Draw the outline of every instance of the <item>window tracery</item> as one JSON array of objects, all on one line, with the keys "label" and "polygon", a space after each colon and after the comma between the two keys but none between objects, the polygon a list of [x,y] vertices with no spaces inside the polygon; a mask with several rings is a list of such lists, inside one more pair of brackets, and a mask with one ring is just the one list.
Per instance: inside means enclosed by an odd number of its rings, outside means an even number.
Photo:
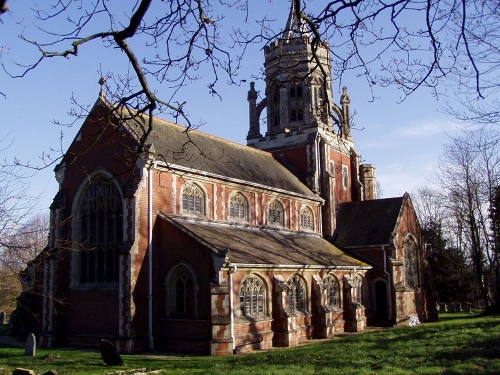
[{"label": "window tracery", "polygon": [[95,285],[116,284],[119,279],[119,247],[123,240],[123,205],[120,193],[111,178],[96,178],[87,188],[82,197],[78,212],[79,243],[78,262],[78,285]]},{"label": "window tracery", "polygon": [[405,258],[404,262],[405,266],[405,278],[406,286],[412,288],[418,288],[419,284],[419,277],[418,279],[419,267],[417,253],[417,247],[416,243],[412,237],[408,237],[404,243],[404,254]]},{"label": "window tracery", "polygon": [[284,226],[284,210],[282,205],[277,201],[274,201],[269,204],[268,215],[268,220],[269,224],[273,225]]},{"label": "window tracery", "polygon": [[289,307],[289,311],[300,311],[305,312],[307,309],[307,302],[306,289],[304,281],[300,276],[296,274],[296,275],[292,276],[287,283],[290,289],[288,297]]},{"label": "window tracery", "polygon": [[183,213],[205,215],[205,195],[201,188],[197,185],[190,182],[184,184],[182,195],[182,207]]},{"label": "window tracery", "polygon": [[326,291],[326,305],[333,308],[341,308],[340,291],[340,285],[338,279],[331,275],[327,275],[323,281]]},{"label": "window tracery", "polygon": [[267,313],[265,307],[266,301],[266,294],[265,285],[262,279],[255,275],[250,275],[242,282],[239,293],[240,307],[242,315],[249,316],[255,316]]},{"label": "window tracery", "polygon": [[242,221],[249,221],[248,202],[246,199],[241,193],[237,193],[230,198],[230,204],[229,215],[231,220]]},{"label": "window tracery", "polygon": [[300,226],[302,230],[314,230],[314,216],[313,211],[308,207],[306,207],[301,210],[300,217]]},{"label": "window tracery", "polygon": [[167,315],[179,317],[191,317],[195,316],[195,299],[196,293],[195,278],[191,269],[182,264],[176,267],[167,278],[167,294],[168,304]]}]

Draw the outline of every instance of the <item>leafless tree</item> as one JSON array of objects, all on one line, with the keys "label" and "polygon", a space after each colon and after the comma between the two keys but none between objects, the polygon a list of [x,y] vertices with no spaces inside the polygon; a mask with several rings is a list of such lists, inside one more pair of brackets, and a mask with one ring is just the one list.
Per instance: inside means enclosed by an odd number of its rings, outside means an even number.
[{"label": "leafless tree", "polygon": [[[221,81],[238,84],[238,72],[243,56],[249,45],[256,43],[262,45],[288,32],[267,17],[252,18],[254,3],[247,0],[190,0],[168,1],[138,0],[130,5],[122,2],[97,0],[93,2],[55,0],[44,8],[33,6],[36,28],[23,25],[22,39],[34,47],[39,55],[29,62],[17,62],[12,66],[3,55],[2,62],[5,70],[13,77],[23,77],[51,58],[73,58],[89,44],[99,43],[106,48],[119,49],[132,68],[126,75],[109,74],[106,86],[109,98],[116,104],[125,104],[139,115],[149,115],[136,155],[147,151],[147,140],[153,126],[152,115],[164,111],[192,127],[192,121],[184,107],[190,95],[183,89],[193,80],[204,79],[210,95],[217,95]],[[499,8],[496,0],[469,1],[465,0],[424,1],[420,0],[359,0],[316,2],[301,0],[292,0],[295,6],[297,20],[308,27],[315,48],[327,41],[333,58],[333,78],[341,87],[344,74],[350,70],[364,78],[372,91],[376,85],[398,87],[403,98],[423,86],[432,87],[437,94],[442,87],[484,100],[498,93],[499,44],[498,40]],[[484,103],[484,108],[489,115],[494,114],[495,102]],[[160,97],[153,87],[161,83],[163,93],[168,87],[168,93]],[[236,12],[244,22],[239,25],[230,22]],[[14,15],[3,2],[4,18]],[[312,59],[318,62],[317,69],[324,71],[313,49]]]},{"label": "leafless tree", "polygon": [[498,285],[498,235],[494,227],[493,209],[495,192],[500,183],[500,135],[496,129],[483,129],[479,131],[465,132],[460,136],[453,138],[449,144],[445,146],[444,152],[437,170],[436,181],[440,189],[439,193],[435,193],[434,203],[442,212],[440,223],[448,228],[447,236],[460,249],[464,249],[468,252],[480,290],[481,297],[488,306],[498,301],[499,294]]},{"label": "leafless tree", "polygon": [[[18,167],[0,165],[0,172],[0,292],[0,309],[14,305],[21,286],[19,272],[23,270],[27,265],[42,249],[46,244],[46,240],[48,220],[46,216],[32,216],[36,211],[37,197],[30,196],[29,191],[28,176]],[[4,145],[7,138],[3,138]]]}]

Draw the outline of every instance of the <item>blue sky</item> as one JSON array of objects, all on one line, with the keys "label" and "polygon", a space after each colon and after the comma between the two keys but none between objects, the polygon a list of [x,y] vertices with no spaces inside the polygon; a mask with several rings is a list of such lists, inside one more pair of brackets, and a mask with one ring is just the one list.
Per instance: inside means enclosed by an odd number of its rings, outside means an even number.
[{"label": "blue sky", "polygon": [[[399,196],[406,191],[411,193],[416,187],[429,184],[428,179],[432,176],[433,166],[449,136],[456,133],[457,126],[452,119],[439,111],[443,105],[432,96],[430,91],[422,89],[400,103],[401,93],[394,89],[376,88],[374,102],[364,80],[352,75],[345,77],[343,84],[347,86],[351,100],[351,108],[356,111],[354,137],[358,151],[362,155],[363,162],[375,165],[384,197]],[[97,43],[81,48],[79,56],[68,59],[50,59],[23,78],[11,79],[0,71],[0,89],[7,97],[0,97],[0,109],[2,116],[0,138],[5,137],[13,143],[9,148],[0,152],[1,160],[12,161],[14,157],[35,165],[40,165],[40,156],[60,147],[61,137],[63,150],[67,148],[81,125],[81,121],[70,127],[63,127],[53,124],[53,120],[68,122],[72,119],[67,114],[72,108],[70,97],[75,96],[80,103],[92,105],[97,98],[100,88],[98,82],[102,72],[127,70],[126,58],[120,51],[108,49]],[[246,56],[238,79],[247,81],[240,86],[228,86],[222,79],[218,87],[222,99],[209,95],[205,82],[194,83],[187,88],[187,109],[194,123],[204,122],[200,130],[243,144],[248,130],[248,104],[246,98],[252,75],[258,75],[264,61],[262,45],[252,47]],[[28,31],[32,29],[29,10],[25,2],[13,2],[9,3],[13,15],[2,16],[3,22],[0,26],[0,45],[4,56],[15,58],[28,58],[33,55],[25,46],[14,40],[21,27],[14,23],[14,18],[28,27]],[[43,210],[49,206],[58,188],[53,172],[53,166],[35,174],[30,180],[33,194],[41,194],[40,206]],[[276,18],[276,26],[284,27],[288,14],[289,4],[288,0],[258,1],[265,5],[249,12],[263,13]],[[156,86],[161,96],[169,97],[169,87]],[[338,102],[340,91],[339,84],[334,82],[334,100]],[[264,90],[263,84],[257,81],[256,90]]]}]

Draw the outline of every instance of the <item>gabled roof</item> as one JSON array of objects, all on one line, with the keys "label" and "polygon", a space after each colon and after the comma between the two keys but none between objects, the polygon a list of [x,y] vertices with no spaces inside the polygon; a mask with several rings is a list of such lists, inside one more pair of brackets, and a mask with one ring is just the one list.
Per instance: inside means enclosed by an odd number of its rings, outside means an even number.
[{"label": "gabled roof", "polygon": [[[153,123],[153,129],[147,140],[155,154],[160,156],[160,161],[172,168],[178,166],[196,172],[200,172],[217,176],[221,178],[228,178],[242,182],[248,182],[305,196],[319,201],[323,200],[313,192],[292,173],[275,159],[271,153],[239,144],[197,130],[192,129],[155,117]],[[129,130],[133,135],[142,134],[139,126],[136,121],[127,121]]]},{"label": "gabled roof", "polygon": [[220,255],[227,252],[228,261],[235,264],[252,266],[290,268],[304,267],[359,268],[370,268],[371,266],[347,254],[318,235],[284,230],[278,230],[251,226],[235,225],[209,221],[176,217],[160,213],[160,217]]},{"label": "gabled roof", "polygon": [[354,202],[342,203],[339,207],[336,218],[337,226],[333,238],[333,242],[338,246],[342,248],[363,247],[391,244],[390,242],[400,220],[406,201],[409,197],[406,192],[405,195],[401,197]]}]

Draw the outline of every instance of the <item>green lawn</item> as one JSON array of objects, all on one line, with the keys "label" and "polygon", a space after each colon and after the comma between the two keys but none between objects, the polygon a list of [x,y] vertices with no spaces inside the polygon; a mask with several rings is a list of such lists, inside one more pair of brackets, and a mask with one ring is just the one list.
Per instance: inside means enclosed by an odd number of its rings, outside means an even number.
[{"label": "green lawn", "polygon": [[[152,369],[162,369],[164,374],[253,374],[272,374],[281,375],[304,374],[485,374],[500,374],[500,316],[483,317],[467,314],[442,314],[439,322],[420,326],[384,330],[326,340],[291,349],[279,349],[251,354],[245,354],[228,357],[207,357],[144,355],[123,355],[125,365],[119,368],[105,367],[98,352],[67,350],[37,350],[37,357],[33,359],[24,357],[24,349],[0,347],[0,368],[6,369],[5,374],[10,374],[15,367],[31,368],[40,374],[51,369],[57,370],[59,375],[98,374],[113,374],[116,369],[122,370],[143,368]],[[42,359],[47,354],[51,354],[52,359]]]}]

